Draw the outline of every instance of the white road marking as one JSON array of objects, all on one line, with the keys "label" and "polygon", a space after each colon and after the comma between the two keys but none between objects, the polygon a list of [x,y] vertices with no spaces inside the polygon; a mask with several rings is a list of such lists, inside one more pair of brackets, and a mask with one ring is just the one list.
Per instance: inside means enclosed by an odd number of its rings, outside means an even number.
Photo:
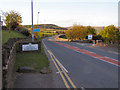
[{"label": "white road marking", "polygon": [[[56,57],[55,57],[58,62],[58,64],[60,64],[64,70],[68,73],[68,71],[59,61]],[[49,49],[48,52],[52,55],[54,55]]]},{"label": "white road marking", "polygon": [[[119,61],[116,59],[112,58],[110,59],[114,59],[112,60]],[[106,56],[104,56],[107,58],[111,58]]]},{"label": "white road marking", "polygon": [[[44,46],[49,53],[51,55],[55,55],[49,50],[48,49],[42,40]],[[57,58],[56,59],[61,66],[62,66],[64,70],[68,73],[68,70],[61,64]]]},{"label": "white road marking", "polygon": [[[119,65],[116,65],[116,64],[103,60],[97,57],[93,57],[94,58],[101,60],[102,61],[112,64],[113,65],[120,67]],[[72,50],[78,52],[78,53],[82,53],[83,55],[84,53],[75,50]],[[88,55],[89,56],[89,55]],[[92,57],[92,56],[91,57]]]},{"label": "white road marking", "polygon": [[83,87],[81,87],[82,90],[87,90]]},{"label": "white road marking", "polygon": [[48,50],[46,46],[43,41],[42,39],[42,42],[46,50]]},{"label": "white road marking", "polygon": [[68,73],[68,71],[58,60],[57,58],[58,63],[62,66],[64,70]]},{"label": "white road marking", "polygon": [[[55,72],[58,74],[59,74],[59,72]],[[63,73],[63,71],[60,72]]]}]

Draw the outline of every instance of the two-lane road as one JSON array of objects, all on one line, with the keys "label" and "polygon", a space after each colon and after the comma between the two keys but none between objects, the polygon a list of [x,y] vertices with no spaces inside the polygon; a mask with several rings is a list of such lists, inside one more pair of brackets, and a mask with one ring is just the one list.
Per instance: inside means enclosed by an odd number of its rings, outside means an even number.
[{"label": "two-lane road", "polygon": [[76,87],[79,88],[83,87],[86,88],[118,88],[118,64],[119,66],[118,58],[118,54],[111,53],[106,51],[93,48],[88,47],[85,45],[79,45],[74,43],[68,42],[61,42],[51,41],[47,38],[43,39],[43,41],[46,48],[52,52],[57,59],[64,67],[68,72],[67,73],[70,78]]}]

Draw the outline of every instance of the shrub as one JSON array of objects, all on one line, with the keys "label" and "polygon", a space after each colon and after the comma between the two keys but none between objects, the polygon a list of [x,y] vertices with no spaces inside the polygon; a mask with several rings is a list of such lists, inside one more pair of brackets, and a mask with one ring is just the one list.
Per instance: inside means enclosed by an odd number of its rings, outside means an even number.
[{"label": "shrub", "polygon": [[24,28],[19,26],[19,27],[16,28],[15,31],[22,34],[26,36],[30,36],[30,31],[29,33],[28,29]]}]

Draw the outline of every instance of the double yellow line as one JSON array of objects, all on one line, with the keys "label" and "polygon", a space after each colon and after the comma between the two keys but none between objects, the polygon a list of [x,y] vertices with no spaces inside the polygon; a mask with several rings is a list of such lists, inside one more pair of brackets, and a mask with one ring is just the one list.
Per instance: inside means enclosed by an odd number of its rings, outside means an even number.
[{"label": "double yellow line", "polygon": [[[67,81],[68,80],[71,85],[74,89],[77,90],[76,86],[74,84],[66,72],[65,71],[62,66],[60,65],[59,61],[57,59],[49,49],[48,52],[50,55],[52,60],[52,59],[58,71],[60,73],[60,75],[62,78],[65,84],[66,88],[70,89],[70,87]],[[62,69],[63,73],[60,71],[60,68]],[[66,76],[67,80],[65,79]],[[64,73],[64,75],[63,74]],[[65,75],[65,77],[64,76]],[[58,64],[58,65],[57,65]],[[59,67],[60,67],[60,68]]]}]

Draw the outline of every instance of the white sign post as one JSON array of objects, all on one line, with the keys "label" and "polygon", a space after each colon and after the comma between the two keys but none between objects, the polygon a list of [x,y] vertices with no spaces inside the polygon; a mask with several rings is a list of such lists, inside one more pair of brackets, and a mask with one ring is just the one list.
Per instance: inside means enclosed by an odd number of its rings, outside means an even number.
[{"label": "white sign post", "polygon": [[88,39],[92,39],[93,36],[92,35],[88,35]]},{"label": "white sign post", "polygon": [[[2,90],[2,54],[0,54],[0,90]],[[2,41],[2,26],[1,15],[0,18],[0,44]],[[2,45],[0,45],[0,53],[2,53]]]}]

